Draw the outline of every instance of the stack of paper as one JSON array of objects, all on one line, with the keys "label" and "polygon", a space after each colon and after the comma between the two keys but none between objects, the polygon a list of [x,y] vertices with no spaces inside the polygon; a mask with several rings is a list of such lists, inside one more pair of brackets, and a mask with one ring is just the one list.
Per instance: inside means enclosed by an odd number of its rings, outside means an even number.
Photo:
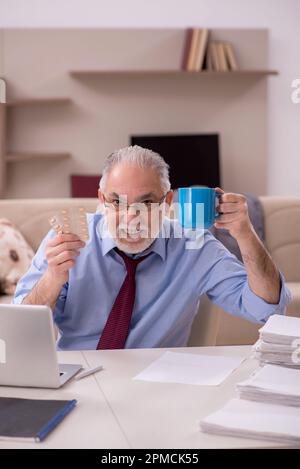
[{"label": "stack of paper", "polygon": [[264,402],[271,404],[276,404],[292,406],[300,406],[300,370],[273,365],[266,365],[254,372],[249,379],[237,384],[237,388],[240,398],[245,399]]},{"label": "stack of paper", "polygon": [[203,419],[200,423],[201,429],[206,432],[222,435],[250,438],[254,438],[264,440],[273,440],[281,443],[296,444],[300,444],[300,408],[294,408],[281,405],[267,404],[240,399],[232,399],[220,410]]},{"label": "stack of paper", "polygon": [[237,389],[240,399],[233,399],[221,409],[202,420],[199,425],[203,431],[223,435],[261,439],[296,444],[300,444],[300,318],[277,315],[272,315],[260,330],[260,339],[254,346],[255,355],[259,360],[261,366],[246,380],[237,384]]},{"label": "stack of paper", "polygon": [[274,315],[269,318],[267,322],[260,330],[260,339],[254,346],[255,357],[263,364],[268,363],[300,368],[300,318],[277,315]]}]

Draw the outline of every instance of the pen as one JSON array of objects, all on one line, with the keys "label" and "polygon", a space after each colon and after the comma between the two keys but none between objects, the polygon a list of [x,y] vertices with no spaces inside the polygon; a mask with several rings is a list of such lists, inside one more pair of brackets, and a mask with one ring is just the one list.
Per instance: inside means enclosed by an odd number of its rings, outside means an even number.
[{"label": "pen", "polygon": [[95,373],[99,371],[103,370],[103,366],[101,365],[98,366],[93,368],[87,369],[75,376],[75,379],[78,380],[85,377]]}]

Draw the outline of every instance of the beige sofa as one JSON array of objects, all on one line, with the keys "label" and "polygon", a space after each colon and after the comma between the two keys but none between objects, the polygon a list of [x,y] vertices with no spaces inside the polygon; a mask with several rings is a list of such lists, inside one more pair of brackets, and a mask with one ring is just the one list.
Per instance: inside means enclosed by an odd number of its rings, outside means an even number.
[{"label": "beige sofa", "polygon": [[[300,316],[300,197],[260,197],[263,207],[265,219],[266,245],[273,258],[285,276],[293,296],[293,301],[288,308],[288,314]],[[205,295],[201,300],[201,304],[193,325],[189,342],[190,346],[205,345],[247,344],[255,342],[258,332],[260,326],[230,315],[211,303]],[[18,227],[35,251],[38,247],[41,240],[50,228],[48,220],[56,210],[72,206],[84,206],[87,211],[93,212],[97,207],[97,199],[73,199],[46,199],[0,200],[0,218],[4,217],[10,219]],[[11,298],[3,295],[0,299],[0,303],[10,302]]]}]

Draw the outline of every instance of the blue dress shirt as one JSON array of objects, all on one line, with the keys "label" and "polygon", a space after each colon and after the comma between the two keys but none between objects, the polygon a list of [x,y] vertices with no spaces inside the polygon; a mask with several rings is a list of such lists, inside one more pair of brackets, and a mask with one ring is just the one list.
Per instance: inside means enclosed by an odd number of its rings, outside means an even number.
[{"label": "blue dress shirt", "polygon": [[[176,220],[165,219],[163,228],[161,232],[170,233],[169,237],[158,236],[149,248],[137,256],[152,253],[138,265],[136,273],[136,296],[129,333],[125,348],[181,347],[187,344],[193,320],[198,309],[199,298],[206,293],[210,299],[230,313],[247,319],[253,322],[264,322],[272,314],[283,314],[285,307],[291,300],[290,292],[285,286],[282,274],[280,299],[278,304],[270,304],[253,293],[248,285],[246,272],[242,263],[233,255],[208,231],[204,231],[203,247],[196,249],[186,249],[187,237],[177,237],[178,224]],[[58,349],[67,350],[95,349],[108,317],[126,275],[124,260],[114,251],[115,243],[108,231],[105,219],[100,213],[88,214],[88,222],[90,238],[78,257],[74,266],[69,272],[69,280],[62,288],[54,310],[54,320],[59,330]],[[19,281],[13,302],[19,305],[41,277],[47,268],[45,250],[48,240],[57,234],[51,229],[42,242],[27,273]]]}]

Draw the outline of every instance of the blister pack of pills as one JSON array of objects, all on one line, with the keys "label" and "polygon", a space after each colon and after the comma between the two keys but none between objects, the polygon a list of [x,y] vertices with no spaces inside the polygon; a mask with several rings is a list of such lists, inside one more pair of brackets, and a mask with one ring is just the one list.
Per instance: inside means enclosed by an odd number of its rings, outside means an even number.
[{"label": "blister pack of pills", "polygon": [[63,209],[58,212],[49,219],[49,222],[51,226],[57,233],[61,232],[66,234],[71,233],[76,235],[85,242],[89,239],[89,234],[87,221],[86,210],[82,207],[69,207],[71,208]]}]

